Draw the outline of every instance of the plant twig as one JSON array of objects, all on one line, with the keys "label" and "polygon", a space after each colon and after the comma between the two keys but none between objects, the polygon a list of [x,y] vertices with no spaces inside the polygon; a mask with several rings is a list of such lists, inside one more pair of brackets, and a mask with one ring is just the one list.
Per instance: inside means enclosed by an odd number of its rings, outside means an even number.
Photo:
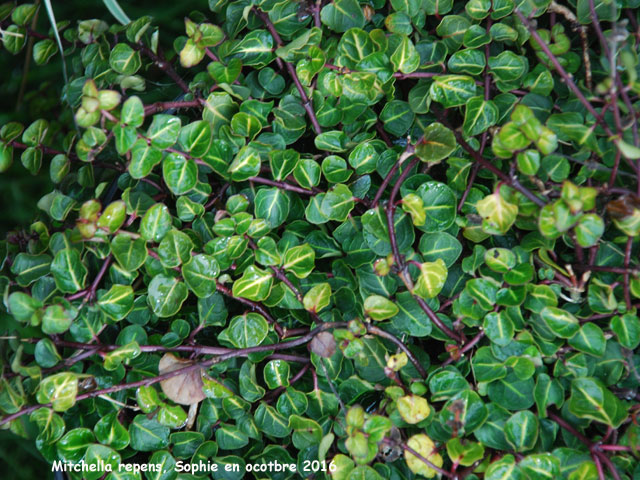
[{"label": "plant twig", "polygon": [[408,359],[409,359],[421,376],[425,379],[427,378],[427,374],[423,367],[418,360],[402,341],[393,335],[375,326],[369,324],[366,326],[367,332],[377,336],[381,337],[390,341],[406,354]]},{"label": "plant twig", "polygon": [[[298,77],[294,66],[290,63],[285,61],[284,64],[299,93],[302,100],[302,105],[306,112],[312,124],[314,130],[317,135],[321,134],[322,130],[315,114],[313,107],[312,102],[308,97]],[[256,7],[253,7],[252,11],[262,20],[274,39],[278,47],[282,47],[284,44],[281,38],[277,32],[267,13],[264,12]]]},{"label": "plant twig", "polygon": [[172,64],[159,55],[155,53],[141,42],[132,46],[139,50],[153,61],[155,65],[167,74],[181,89],[185,93],[190,93],[190,90],[185,82],[173,68]]},{"label": "plant twig", "polygon": [[[186,374],[192,371],[206,368],[226,360],[237,357],[246,356],[251,353],[274,351],[282,350],[296,347],[308,343],[318,334],[324,331],[334,328],[342,328],[348,325],[346,322],[327,322],[315,328],[306,335],[295,339],[274,344],[268,344],[234,350],[203,361],[192,364],[183,368],[152,377],[146,378],[139,381],[115,385],[107,388],[92,391],[76,396],[76,402],[90,398],[96,397],[107,394],[138,387],[151,385],[173,377],[177,375]],[[2,425],[34,411],[42,407],[51,407],[50,403],[26,407],[15,413],[6,416],[0,419],[0,425]]]}]

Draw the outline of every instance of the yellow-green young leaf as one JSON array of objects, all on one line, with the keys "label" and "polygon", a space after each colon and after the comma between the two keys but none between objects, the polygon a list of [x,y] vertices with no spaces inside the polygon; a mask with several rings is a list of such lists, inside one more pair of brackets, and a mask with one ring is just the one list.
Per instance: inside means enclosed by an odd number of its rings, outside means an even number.
[{"label": "yellow-green young leaf", "polygon": [[508,231],[515,221],[518,213],[518,206],[508,202],[497,192],[487,196],[476,203],[476,208],[479,214],[483,218],[482,225],[482,230],[486,233],[494,235],[503,235]]},{"label": "yellow-green young leaf", "polygon": [[152,386],[140,386],[136,392],[136,398],[139,408],[145,413],[149,413],[155,410],[161,402],[159,398],[157,390]]},{"label": "yellow-green young leaf", "polygon": [[305,309],[312,312],[318,312],[329,305],[331,294],[331,286],[327,283],[322,283],[313,287],[304,295],[303,302]]},{"label": "yellow-green young leaf", "polygon": [[480,442],[473,442],[466,440],[462,440],[458,437],[455,437],[446,442],[447,455],[448,454],[451,460],[463,466],[471,466],[477,461],[483,459],[485,448]]},{"label": "yellow-green young leaf", "polygon": [[426,299],[435,297],[443,288],[447,278],[448,272],[445,262],[440,258],[433,262],[425,262],[421,264],[419,276],[413,290],[414,294]]},{"label": "yellow-green young leaf", "polygon": [[244,272],[242,276],[233,283],[232,292],[234,296],[248,299],[254,301],[263,301],[269,296],[273,283],[273,277],[270,273],[251,264]]},{"label": "yellow-green young leaf", "polygon": [[428,417],[431,410],[426,399],[420,396],[414,395],[407,395],[397,399],[397,405],[398,411],[405,422],[412,424],[416,424]]},{"label": "yellow-green young leaf", "polygon": [[299,278],[306,278],[312,271],[314,267],[315,255],[314,249],[308,244],[305,244],[288,249],[285,254],[283,268],[288,271],[289,271]]},{"label": "yellow-green young leaf", "polygon": [[439,123],[432,123],[425,129],[423,138],[416,146],[415,153],[421,160],[430,164],[436,164],[450,155],[457,147],[455,137],[452,131]]},{"label": "yellow-green young leaf", "polygon": [[403,197],[401,206],[403,210],[411,215],[412,219],[414,225],[419,226],[424,225],[426,221],[426,212],[423,201],[421,197],[413,193],[410,193]]},{"label": "yellow-green young leaf", "polygon": [[[407,441],[407,445],[421,456],[425,458],[434,465],[441,468],[444,462],[441,456],[437,451],[434,442],[426,434],[418,434],[413,436]],[[413,473],[421,475],[427,478],[432,478],[438,473],[419,458],[405,449],[404,457],[408,467]]]},{"label": "yellow-green young leaf", "polygon": [[393,317],[398,313],[399,309],[391,300],[379,295],[370,295],[364,302],[364,308],[365,314],[374,320],[384,320]]},{"label": "yellow-green young leaf", "polygon": [[331,461],[331,464],[335,466],[335,469],[331,472],[331,476],[332,480],[346,480],[349,478],[349,474],[354,470],[355,464],[352,459],[348,456],[343,454],[336,454]]},{"label": "yellow-green young leaf", "polygon": [[75,403],[78,390],[78,378],[76,374],[69,372],[62,372],[45,378],[41,381],[36,394],[37,401],[41,404],[46,404],[51,403],[53,410],[62,412],[71,408]]},{"label": "yellow-green young leaf", "polygon": [[125,202],[121,201],[114,201],[105,208],[98,221],[97,226],[106,230],[111,233],[116,232],[121,227],[125,220],[126,216],[126,207]]},{"label": "yellow-green young leaf", "polygon": [[192,67],[196,65],[204,58],[205,54],[205,49],[197,45],[192,39],[188,39],[185,43],[179,55],[180,63],[183,67],[188,68]]},{"label": "yellow-green young leaf", "polygon": [[137,342],[134,341],[104,355],[103,360],[104,369],[110,371],[116,370],[122,363],[128,363],[126,362],[139,356],[141,352],[140,348]]}]

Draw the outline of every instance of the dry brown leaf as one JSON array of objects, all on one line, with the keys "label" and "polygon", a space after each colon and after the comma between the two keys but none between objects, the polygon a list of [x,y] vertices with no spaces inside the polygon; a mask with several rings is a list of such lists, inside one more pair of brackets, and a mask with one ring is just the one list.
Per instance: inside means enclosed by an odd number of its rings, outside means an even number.
[{"label": "dry brown leaf", "polygon": [[[202,390],[203,384],[202,376],[204,372],[202,368],[197,368],[186,373],[173,376],[160,382],[161,387],[163,391],[168,398],[176,403],[184,405],[190,405],[201,401],[206,398]],[[161,359],[159,363],[159,371],[160,375],[187,367],[195,363],[190,360],[178,358],[170,353],[166,353]]]},{"label": "dry brown leaf", "polygon": [[321,332],[315,336],[311,342],[310,346],[310,350],[314,353],[322,357],[327,358],[331,357],[335,353],[336,347],[336,342],[332,333],[326,332]]}]

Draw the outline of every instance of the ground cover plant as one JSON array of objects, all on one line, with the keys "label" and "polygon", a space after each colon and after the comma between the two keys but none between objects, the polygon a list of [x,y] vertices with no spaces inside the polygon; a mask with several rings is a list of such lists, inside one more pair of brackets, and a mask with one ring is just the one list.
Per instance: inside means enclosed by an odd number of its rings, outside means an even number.
[{"label": "ground cover plant", "polygon": [[[54,79],[26,95],[29,122],[7,121],[0,129],[0,172],[22,167],[53,186],[30,197],[39,212],[33,222],[8,232],[0,243],[1,340],[0,426],[33,441],[46,461],[99,466],[98,471],[68,472],[69,478],[146,479],[332,478],[337,480],[435,477],[498,480],[639,478],[640,292],[640,164],[637,0],[560,2],[541,0],[246,1],[209,0],[197,11],[184,11],[184,33],[168,39],[151,15],[130,19],[116,1],[105,1],[113,18],[55,18],[55,1],[0,5],[3,57],[26,54],[33,70],[58,62]],[[156,465],[160,471],[133,472],[133,465]]]}]

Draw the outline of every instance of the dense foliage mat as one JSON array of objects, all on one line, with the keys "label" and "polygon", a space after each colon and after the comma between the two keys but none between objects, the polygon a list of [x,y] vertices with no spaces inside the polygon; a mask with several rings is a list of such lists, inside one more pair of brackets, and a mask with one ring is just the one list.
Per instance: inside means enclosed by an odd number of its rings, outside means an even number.
[{"label": "dense foliage mat", "polygon": [[[149,16],[130,21],[114,1],[107,2],[119,21],[61,19],[54,28],[35,28],[54,13],[55,2],[0,6],[4,55],[26,53],[33,64],[60,62],[60,74],[45,91],[29,94],[31,123],[7,122],[0,130],[0,171],[19,160],[31,174],[49,176],[55,188],[32,196],[41,213],[30,226],[10,232],[0,244],[0,290],[3,296],[0,402],[3,427],[32,439],[46,460],[99,466],[98,471],[69,474],[73,477],[123,479],[331,477],[338,480],[431,477],[503,480],[639,478],[640,292],[640,170],[637,0],[579,0],[560,4],[543,0],[404,0],[378,1],[209,0],[198,12],[186,12],[184,36],[168,40]],[[130,472],[132,465],[159,464],[160,472]],[[219,468],[194,473],[190,464]]]}]

